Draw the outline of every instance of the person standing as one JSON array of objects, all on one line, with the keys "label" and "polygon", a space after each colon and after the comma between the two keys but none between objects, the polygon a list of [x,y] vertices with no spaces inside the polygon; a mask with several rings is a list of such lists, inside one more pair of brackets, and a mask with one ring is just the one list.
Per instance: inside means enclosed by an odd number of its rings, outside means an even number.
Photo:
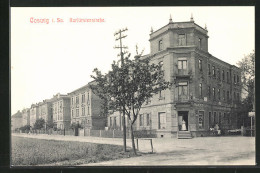
[{"label": "person standing", "polygon": [[185,131],[187,130],[186,125],[186,124],[185,120],[182,120],[182,129],[180,130]]}]

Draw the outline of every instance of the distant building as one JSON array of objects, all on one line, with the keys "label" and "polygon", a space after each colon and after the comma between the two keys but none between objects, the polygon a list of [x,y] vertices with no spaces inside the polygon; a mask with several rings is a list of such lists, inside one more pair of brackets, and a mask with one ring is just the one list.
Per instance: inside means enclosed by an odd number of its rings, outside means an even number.
[{"label": "distant building", "polygon": [[11,116],[11,130],[14,131],[14,130],[23,126],[22,119],[22,112],[18,111],[18,112]]},{"label": "distant building", "polygon": [[[241,69],[233,65],[231,65],[215,57],[208,52],[208,33],[207,28],[203,28],[195,23],[192,17],[190,22],[174,22],[170,19],[169,23],[156,31],[151,31],[150,38],[151,53],[141,58],[149,58],[151,63],[161,64],[164,72],[165,80],[174,83],[172,87],[159,93],[145,103],[140,111],[140,114],[135,124],[135,130],[151,130],[155,131],[158,137],[175,137],[182,133],[184,123],[187,132],[194,136],[202,136],[209,135],[210,128],[218,124],[221,130],[225,130],[237,128],[237,109],[241,99]],[[115,114],[108,116],[108,123],[112,126],[114,121],[122,120],[122,117],[118,118],[114,118]]]},{"label": "distant building", "polygon": [[68,94],[70,96],[71,110],[71,114],[70,112],[71,118],[71,123],[73,123],[80,124],[82,127],[92,129],[104,129],[106,122],[106,117],[100,115],[101,108],[101,101],[97,95],[95,95],[89,87],[89,84],[86,85],[73,91]]},{"label": "distant building", "polygon": [[45,99],[47,100],[43,100],[43,102],[40,102],[39,105],[39,118],[41,118],[45,120],[45,123],[49,123],[53,122],[53,114],[52,105],[53,99]]},{"label": "distant building", "polygon": [[70,98],[68,95],[64,95],[57,93],[52,99],[52,106],[53,122],[59,130],[60,129],[68,129],[70,126],[71,119],[70,116]]},{"label": "distant building", "polygon": [[37,104],[32,104],[30,110],[30,126],[33,127],[34,127],[34,125],[37,119],[38,121],[39,117],[39,105]]},{"label": "distant building", "polygon": [[30,109],[28,108],[26,108],[22,110],[22,123],[23,125],[21,126],[30,125]]}]

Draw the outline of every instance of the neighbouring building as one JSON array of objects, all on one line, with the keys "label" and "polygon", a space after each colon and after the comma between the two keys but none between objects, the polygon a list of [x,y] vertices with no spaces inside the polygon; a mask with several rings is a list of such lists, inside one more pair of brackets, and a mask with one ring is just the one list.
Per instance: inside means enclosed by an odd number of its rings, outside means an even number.
[{"label": "neighbouring building", "polygon": [[69,129],[71,120],[70,115],[70,98],[68,95],[64,95],[59,93],[55,95],[54,95],[52,99],[52,108],[53,122],[58,129]]},{"label": "neighbouring building", "polygon": [[28,108],[26,108],[22,110],[22,126],[29,125],[30,125],[30,109]]},{"label": "neighbouring building", "polygon": [[[156,132],[157,137],[177,137],[184,129],[181,127],[185,124],[187,132],[194,137],[199,136],[204,136],[209,135],[210,128],[218,124],[221,130],[224,131],[237,128],[237,120],[238,108],[241,96],[241,69],[233,65],[231,65],[215,57],[208,52],[208,34],[207,27],[203,28],[195,23],[192,17],[189,22],[173,22],[171,18],[169,23],[156,31],[151,30],[150,39],[149,38],[151,50],[150,54],[141,58],[149,58],[151,63],[161,64],[163,69],[166,81],[170,81],[173,84],[171,88],[163,91],[159,93],[149,100],[143,105],[138,118],[135,124],[135,130],[152,130]],[[109,125],[112,126],[122,120],[119,113],[115,113],[112,115],[108,116]]]},{"label": "neighbouring building", "polygon": [[22,116],[22,112],[18,111],[18,112],[11,116],[11,130],[14,131],[14,130],[23,126]]},{"label": "neighbouring building", "polygon": [[45,123],[49,123],[53,122],[53,116],[52,103],[53,99],[47,99],[43,100],[43,102],[40,102],[39,105],[39,118],[41,118],[45,120]]},{"label": "neighbouring building", "polygon": [[39,117],[39,105],[37,104],[32,104],[30,110],[30,124],[28,124],[32,127],[34,127],[34,125],[37,119],[38,121]]},{"label": "neighbouring building", "polygon": [[100,129],[104,129],[106,122],[106,117],[102,116],[101,113],[101,101],[99,97],[95,94],[92,91],[89,86],[89,84],[86,85],[81,87],[73,91],[68,94],[70,96],[71,110],[70,114],[71,116],[71,123],[75,123],[81,125],[81,127],[86,128],[97,130]]}]

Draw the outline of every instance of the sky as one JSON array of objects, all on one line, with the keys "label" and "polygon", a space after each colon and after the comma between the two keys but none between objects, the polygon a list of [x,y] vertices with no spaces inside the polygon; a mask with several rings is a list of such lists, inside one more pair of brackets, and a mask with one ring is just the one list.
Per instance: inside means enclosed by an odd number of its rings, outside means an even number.
[{"label": "sky", "polygon": [[[123,39],[123,45],[128,46],[128,50],[132,55],[136,54],[135,47],[137,43],[140,52],[144,48],[144,54],[149,54],[150,50],[149,36],[151,28],[155,31],[168,24],[171,14],[173,22],[178,22],[189,21],[192,13],[195,23],[203,27],[207,26],[209,39],[208,44],[209,53],[222,60],[234,65],[246,55],[252,52],[255,48],[255,7],[186,7],[72,7],[11,7],[11,14],[11,115],[24,108],[29,108],[31,105],[53,97],[56,93],[66,94],[92,81],[91,75],[94,68],[98,68],[105,74],[110,68],[113,60],[119,60],[118,54],[119,50],[113,48],[120,43],[115,41],[114,33],[119,30],[127,27],[129,30],[123,33],[128,36]],[[70,22],[70,18],[104,19],[104,22],[97,22],[75,23]],[[39,19],[49,19],[49,23],[37,23]],[[57,18],[62,19],[64,22],[57,22]]]}]

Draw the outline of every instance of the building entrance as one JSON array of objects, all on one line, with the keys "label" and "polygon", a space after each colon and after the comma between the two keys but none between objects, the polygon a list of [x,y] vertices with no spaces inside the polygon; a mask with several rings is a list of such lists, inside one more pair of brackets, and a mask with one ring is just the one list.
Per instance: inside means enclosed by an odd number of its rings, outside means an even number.
[{"label": "building entrance", "polygon": [[188,128],[188,111],[178,111],[178,123],[179,131],[186,131],[190,130]]}]

